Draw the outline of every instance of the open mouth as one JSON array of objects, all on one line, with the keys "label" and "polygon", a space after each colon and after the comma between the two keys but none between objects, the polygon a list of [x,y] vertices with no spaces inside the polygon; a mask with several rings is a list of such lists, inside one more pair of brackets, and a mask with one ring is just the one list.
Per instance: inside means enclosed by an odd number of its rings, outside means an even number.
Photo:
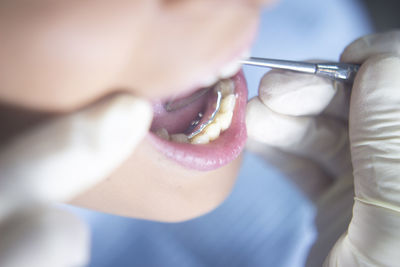
[{"label": "open mouth", "polygon": [[[157,101],[153,103],[154,116],[148,140],[165,156],[187,168],[205,171],[216,169],[227,164],[236,158],[242,151],[247,137],[245,125],[245,111],[247,100],[247,88],[243,73],[238,67],[230,70],[236,74],[229,77],[226,73],[223,78],[212,85],[200,88],[188,95],[178,97],[179,102],[186,103],[183,107],[178,106],[172,111],[168,111],[168,101]],[[216,92],[219,92],[219,106],[216,110],[217,101]],[[192,95],[196,95],[194,101]]]}]

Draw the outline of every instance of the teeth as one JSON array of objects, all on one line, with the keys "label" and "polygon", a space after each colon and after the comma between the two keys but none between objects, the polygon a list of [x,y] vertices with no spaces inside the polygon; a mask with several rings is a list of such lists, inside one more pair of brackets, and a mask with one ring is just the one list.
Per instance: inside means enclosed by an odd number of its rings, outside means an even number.
[{"label": "teeth", "polygon": [[206,144],[216,139],[220,136],[220,133],[224,131],[230,127],[232,121],[233,113],[236,102],[236,96],[233,94],[229,94],[222,98],[221,102],[221,106],[219,111],[216,115],[213,122],[206,127],[201,133],[189,140],[188,136],[182,133],[169,135],[168,131],[164,127],[156,131],[156,134],[163,139],[168,140],[179,143],[204,144]]},{"label": "teeth", "polygon": [[207,134],[202,133],[198,135],[197,135],[189,141],[193,144],[206,144],[210,142],[209,136]]},{"label": "teeth", "polygon": [[219,91],[221,91],[223,97],[228,96],[226,95],[233,94],[234,92],[235,86],[233,81],[230,79],[225,79],[220,81],[214,86],[214,90]]},{"label": "teeth", "polygon": [[[169,134],[167,130],[164,128],[157,130],[156,133],[158,136],[164,139],[179,143],[206,144],[218,138],[222,132],[226,130],[230,127],[236,102],[236,95],[234,94],[235,88],[234,82],[230,79],[222,79],[214,86],[214,90],[219,90],[222,94],[221,105],[219,110],[215,117],[213,122],[203,129],[201,133],[189,139],[187,135],[182,133],[176,134]],[[199,113],[199,122],[201,117]]]},{"label": "teeth", "polygon": [[181,143],[190,143],[188,138],[185,134],[179,133],[181,134],[173,134],[170,136],[170,140],[174,142]]},{"label": "teeth", "polygon": [[233,111],[228,111],[230,112],[225,112],[217,115],[215,119],[215,122],[221,125],[221,131],[224,131],[229,128],[232,120],[233,115]]},{"label": "teeth", "polygon": [[229,94],[221,100],[221,103],[220,110],[223,114],[223,112],[228,112],[233,110],[236,102],[236,98],[234,94]]},{"label": "teeth", "polygon": [[218,138],[220,134],[221,130],[221,127],[219,123],[213,123],[209,125],[204,129],[204,133],[206,133],[209,137],[210,141],[212,141]]},{"label": "teeth", "polygon": [[165,140],[169,140],[170,139],[169,136],[168,131],[164,128],[162,128],[160,129],[155,132],[156,134],[156,135]]},{"label": "teeth", "polygon": [[234,94],[229,94],[222,99],[221,103],[221,107],[214,120],[214,122],[209,125],[199,134],[189,141],[193,144],[206,144],[218,138],[221,132],[229,128],[232,121],[234,106],[235,108],[236,98]]}]

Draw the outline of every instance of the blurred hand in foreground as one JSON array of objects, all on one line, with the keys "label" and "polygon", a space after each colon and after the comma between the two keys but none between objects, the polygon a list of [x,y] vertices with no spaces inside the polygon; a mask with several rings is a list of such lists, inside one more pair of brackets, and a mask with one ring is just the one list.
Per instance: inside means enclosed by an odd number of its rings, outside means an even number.
[{"label": "blurred hand in foreground", "polygon": [[152,114],[151,106],[145,101],[130,95],[120,94],[101,101],[89,107],[67,115],[62,116],[41,124],[13,139],[0,149],[0,266],[41,266],[81,266],[88,262],[89,242],[89,234],[85,225],[76,217],[64,210],[58,209],[53,206],[55,202],[67,200],[88,189],[108,176],[131,154],[135,147],[147,132],[151,122]]}]

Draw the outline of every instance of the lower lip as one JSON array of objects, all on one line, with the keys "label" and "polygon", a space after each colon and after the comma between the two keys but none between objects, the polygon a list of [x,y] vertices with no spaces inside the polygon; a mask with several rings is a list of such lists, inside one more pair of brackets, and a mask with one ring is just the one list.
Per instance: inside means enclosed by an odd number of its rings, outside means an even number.
[{"label": "lower lip", "polygon": [[168,141],[160,138],[151,132],[147,137],[150,142],[163,154],[170,159],[187,168],[203,171],[210,171],[221,167],[229,163],[239,156],[244,147],[247,137],[245,122],[245,114],[247,99],[247,86],[242,70],[232,78],[235,84],[235,92],[238,96],[236,102],[234,113],[230,127],[226,131],[222,132],[218,139],[204,145],[195,145],[183,143],[177,143]]}]

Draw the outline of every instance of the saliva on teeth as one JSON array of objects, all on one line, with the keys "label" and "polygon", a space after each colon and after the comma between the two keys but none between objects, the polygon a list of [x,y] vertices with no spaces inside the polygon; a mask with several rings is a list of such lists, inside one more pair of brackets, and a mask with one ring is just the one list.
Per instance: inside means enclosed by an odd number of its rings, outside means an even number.
[{"label": "saliva on teeth", "polygon": [[222,132],[226,130],[230,127],[236,102],[236,96],[234,93],[234,83],[231,79],[226,79],[218,82],[215,86],[214,90],[220,90],[222,94],[221,104],[220,109],[216,115],[213,122],[206,127],[197,135],[190,139],[189,139],[187,135],[182,133],[174,134],[169,134],[167,130],[163,128],[155,132],[160,137],[166,140],[179,143],[206,144],[218,138]]}]

